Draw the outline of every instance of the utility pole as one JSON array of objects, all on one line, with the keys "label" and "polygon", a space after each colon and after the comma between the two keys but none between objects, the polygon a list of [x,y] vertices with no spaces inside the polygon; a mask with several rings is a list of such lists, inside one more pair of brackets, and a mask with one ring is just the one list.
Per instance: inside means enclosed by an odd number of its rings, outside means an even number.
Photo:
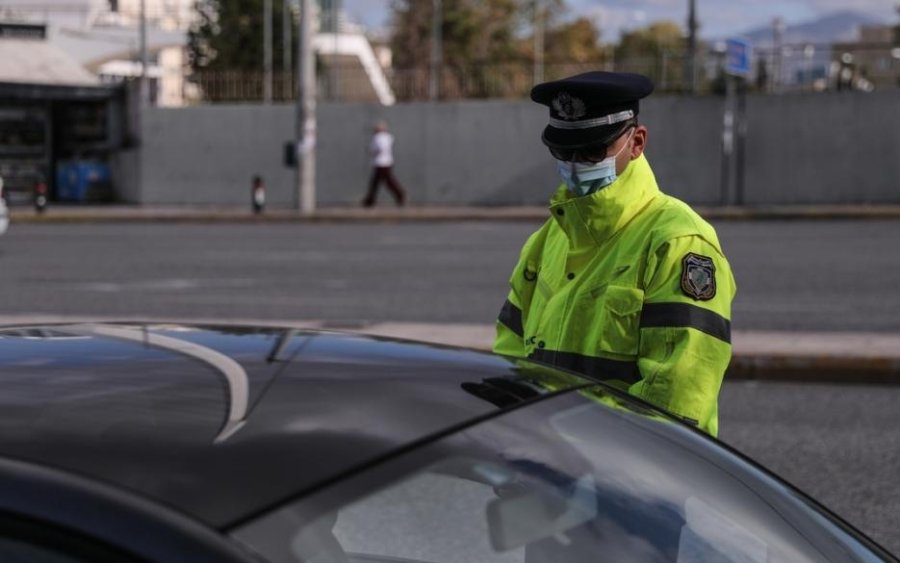
[{"label": "utility pole", "polygon": [[339,52],[339,20],[340,0],[332,0],[331,5],[331,15],[330,20],[333,37],[333,46],[334,52],[333,59],[334,63],[330,73],[329,88],[330,100],[339,100],[339,87],[341,67]]},{"label": "utility pole", "polygon": [[429,99],[433,101],[438,100],[440,93],[440,77],[442,65],[442,0],[432,0],[433,9],[432,26],[431,60],[430,69]]},{"label": "utility pole", "polygon": [[148,64],[147,37],[146,0],[140,0],[140,18],[139,45],[141,65],[139,91],[140,107],[142,108],[150,104],[149,93],[149,87],[147,70]]},{"label": "utility pole", "polygon": [[696,0],[689,0],[688,19],[687,25],[688,29],[687,50],[685,65],[685,77],[687,81],[688,90],[690,94],[696,94],[696,37],[697,31],[696,6]]},{"label": "utility pole", "polygon": [[301,0],[301,8],[298,37],[298,55],[297,60],[298,92],[296,110],[296,128],[297,172],[296,180],[297,190],[297,208],[303,214],[309,215],[315,211],[316,203],[315,180],[316,111],[316,83],[314,54],[312,49],[313,17],[312,0]]},{"label": "utility pole", "polygon": [[292,17],[291,0],[283,0],[282,29],[282,86],[284,100],[290,99],[291,95],[291,83],[290,79],[292,66],[292,28],[293,24]]},{"label": "utility pole", "polygon": [[746,77],[737,77],[737,100],[735,116],[736,141],[735,146],[735,204],[740,205],[745,205],[745,181],[746,141],[748,129],[747,110],[747,81]]},{"label": "utility pole", "polygon": [[273,32],[272,0],[264,0],[263,19],[264,19],[263,32],[263,59],[264,72],[263,89],[263,95],[264,103],[269,104],[272,100],[272,82],[273,60],[272,52]]},{"label": "utility pole", "polygon": [[544,9],[542,0],[534,0],[534,8],[535,12],[534,19],[534,68],[533,83],[538,84],[544,82],[544,46],[545,16]]},{"label": "utility pole", "polygon": [[723,116],[722,147],[721,172],[721,205],[729,205],[732,201],[731,191],[733,174],[732,167],[735,142],[735,109],[734,105],[736,88],[735,79],[730,73],[725,76],[726,84],[725,110]]},{"label": "utility pole", "polygon": [[782,75],[782,47],[784,28],[784,23],[781,17],[777,17],[773,19],[773,61],[772,84],[772,93],[780,93],[781,89]]}]

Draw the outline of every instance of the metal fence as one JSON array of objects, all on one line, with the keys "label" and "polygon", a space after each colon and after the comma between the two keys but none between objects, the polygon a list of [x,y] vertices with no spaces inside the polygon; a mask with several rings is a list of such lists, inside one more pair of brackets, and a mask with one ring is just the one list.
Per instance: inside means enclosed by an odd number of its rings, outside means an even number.
[{"label": "metal fence", "polygon": [[[446,100],[502,98],[500,99],[525,99],[534,83],[535,70],[532,63],[507,63],[472,65],[464,68],[445,67],[440,70],[439,99]],[[189,77],[192,93],[188,98],[199,103],[263,102],[266,75],[259,71],[200,71]],[[544,80],[552,80],[591,70],[628,70],[647,74],[654,78],[662,91],[682,91],[685,87],[681,72],[674,73],[674,57],[664,58],[660,69],[656,61],[624,61],[619,64],[608,61],[584,63],[547,63],[542,70]],[[324,101],[378,101],[371,80],[361,65],[343,64],[319,68],[317,75],[317,96]],[[384,75],[397,101],[428,100],[430,95],[431,73],[429,69],[385,69]],[[272,73],[272,102],[292,101],[298,91],[294,72],[283,72]]]},{"label": "metal fence", "polygon": [[[850,89],[867,91],[900,87],[900,49],[887,45],[858,45],[836,51],[829,45],[796,44],[755,50],[753,68],[747,79],[751,90],[772,93]],[[585,63],[547,62],[540,71],[544,80],[552,80],[591,70],[639,72],[648,76],[655,82],[657,92],[710,94],[724,92],[723,51],[707,48],[696,55],[693,80],[689,75],[688,57],[684,51],[664,51],[653,57],[612,58]],[[505,99],[525,99],[534,83],[535,69],[532,63],[523,61],[441,68],[438,99],[447,100],[500,98]],[[188,78],[194,90],[193,99],[197,103],[254,102],[263,101],[265,74],[259,71],[201,71]],[[371,79],[360,64],[345,60],[338,64],[317,64],[317,95],[322,101],[377,102]],[[427,100],[430,96],[431,73],[427,68],[383,70],[397,101]],[[298,90],[293,72],[274,72],[272,76],[272,101],[291,101]]]}]

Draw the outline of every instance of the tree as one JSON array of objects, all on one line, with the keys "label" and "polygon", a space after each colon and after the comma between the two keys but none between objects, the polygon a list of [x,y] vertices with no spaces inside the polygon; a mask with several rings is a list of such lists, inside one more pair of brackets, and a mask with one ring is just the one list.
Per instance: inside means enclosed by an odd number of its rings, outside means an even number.
[{"label": "tree", "polygon": [[[442,0],[442,38],[443,60],[442,93],[443,97],[466,96],[524,96],[530,88],[535,58],[534,45],[535,9],[539,4],[544,11],[544,56],[549,80],[557,75],[581,71],[589,63],[592,68],[608,59],[608,49],[601,44],[599,32],[593,22],[588,18],[566,19],[567,8],[564,0],[541,0],[540,4],[532,0]],[[392,6],[394,29],[392,44],[397,78],[419,77],[424,82],[430,69],[433,5],[432,0],[396,0]],[[406,89],[407,97],[417,97],[412,90]],[[424,96],[425,88],[418,88],[419,97]]]},{"label": "tree", "polygon": [[607,48],[602,45],[600,34],[593,21],[587,18],[582,17],[572,21],[558,24],[548,29],[545,35],[545,58],[548,62],[595,63],[605,60],[607,56]]},{"label": "tree", "polygon": [[[896,23],[894,27],[894,45],[900,45],[900,23]],[[895,10],[899,18],[900,16],[900,4],[895,5]]]},{"label": "tree", "polygon": [[[566,18],[566,8],[563,2],[557,1],[548,8],[545,16],[544,49],[544,80],[552,80],[591,70],[600,70],[606,68],[611,57],[611,49],[602,43],[599,30],[591,19],[584,17],[574,19]],[[530,64],[535,61],[534,29],[522,41],[522,51]]]},{"label": "tree", "polygon": [[[264,0],[197,0],[194,7],[198,17],[188,32],[188,58],[193,71],[210,70],[263,71],[263,18]],[[278,70],[282,65],[282,44],[283,0],[272,0],[273,16],[273,67]],[[293,34],[292,52],[295,52],[295,34]]]},{"label": "tree", "polygon": [[[521,14],[520,6],[521,0],[442,0],[441,33],[444,65],[458,68],[497,60],[505,62],[516,55],[515,35]],[[394,65],[400,68],[427,68],[430,62],[433,12],[434,3],[429,0],[395,0],[392,6],[392,13],[394,32],[391,43],[394,54]]]},{"label": "tree", "polygon": [[[487,66],[521,60],[516,38],[522,16],[521,4],[527,0],[442,0],[441,27],[442,64],[441,91],[443,97],[472,96],[480,97],[493,95],[502,84],[491,77]],[[401,90],[405,97],[422,97],[425,90],[422,85],[427,79],[431,64],[432,28],[434,3],[430,0],[395,0],[392,5],[393,33],[391,40],[394,65],[400,76],[418,84]]]},{"label": "tree", "polygon": [[[664,87],[668,84],[688,85],[685,79],[685,58],[686,54],[684,34],[679,24],[669,21],[660,21],[632,31],[624,33],[614,51],[617,70],[640,73],[649,76],[655,83]],[[698,52],[702,52],[702,48],[698,47]]]}]

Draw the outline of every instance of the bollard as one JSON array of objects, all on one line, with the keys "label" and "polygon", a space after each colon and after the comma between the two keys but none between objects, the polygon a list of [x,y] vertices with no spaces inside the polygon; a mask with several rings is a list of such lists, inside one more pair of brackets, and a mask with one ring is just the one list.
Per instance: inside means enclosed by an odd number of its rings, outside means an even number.
[{"label": "bollard", "polygon": [[264,210],[265,204],[265,189],[263,181],[259,175],[253,177],[251,190],[252,206],[253,212],[258,214]]},{"label": "bollard", "polygon": [[46,209],[48,200],[47,193],[47,184],[42,179],[38,179],[34,185],[33,203],[37,213],[43,213]]}]

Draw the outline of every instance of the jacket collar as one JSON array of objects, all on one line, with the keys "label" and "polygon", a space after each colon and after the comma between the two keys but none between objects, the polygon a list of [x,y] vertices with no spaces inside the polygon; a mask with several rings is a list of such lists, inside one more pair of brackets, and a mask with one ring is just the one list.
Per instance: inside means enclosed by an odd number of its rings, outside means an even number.
[{"label": "jacket collar", "polygon": [[630,162],[625,171],[610,185],[589,195],[580,197],[574,196],[563,183],[549,202],[552,216],[568,238],[571,250],[581,248],[591,244],[600,245],[614,235],[655,198],[660,194],[655,178],[644,154]]}]

